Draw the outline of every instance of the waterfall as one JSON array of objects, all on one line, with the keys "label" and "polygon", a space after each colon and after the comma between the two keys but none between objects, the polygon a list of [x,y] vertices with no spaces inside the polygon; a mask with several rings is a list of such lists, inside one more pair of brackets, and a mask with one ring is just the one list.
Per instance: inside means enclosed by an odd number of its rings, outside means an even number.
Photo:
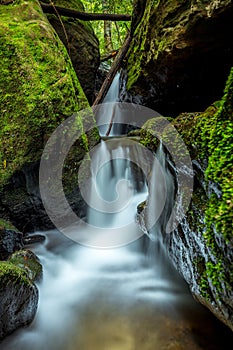
[{"label": "waterfall", "polygon": [[138,143],[128,138],[110,138],[102,141],[90,154],[91,162],[91,168],[89,172],[92,175],[83,188],[83,195],[87,204],[86,225],[82,225],[78,231],[73,234],[76,236],[70,236],[70,238],[89,246],[101,248],[106,248],[122,246],[136,240],[144,234],[136,223],[135,217],[139,203],[145,200],[148,194],[146,182],[146,177],[141,167],[135,163],[141,156],[141,148]]},{"label": "waterfall", "polygon": [[145,216],[145,223],[148,231],[148,235],[153,241],[160,240],[166,232],[166,227],[174,205],[175,191],[175,180],[168,166],[169,164],[161,139],[158,148],[157,148],[155,161],[154,161],[151,175],[150,180],[149,187],[150,195],[147,202],[147,210]]},{"label": "waterfall", "polygon": [[[83,195],[88,205],[86,221],[73,233],[77,239],[71,240],[56,230],[45,232],[46,241],[31,248],[41,260],[43,267],[43,280],[38,283],[40,299],[36,318],[30,326],[14,333],[1,342],[1,350],[61,350],[146,349],[192,349],[221,350],[233,342],[232,335],[222,330],[214,317],[194,301],[186,284],[169,262],[157,239],[166,231],[166,225],[172,210],[176,190],[174,179],[169,168],[169,163],[161,141],[155,157],[151,158],[137,142],[125,137],[112,137],[122,135],[122,120],[126,120],[125,116],[120,116],[120,109],[116,114],[109,136],[98,145],[90,154],[91,163],[90,176],[87,180]],[[97,113],[100,134],[105,137],[112,119],[112,104],[108,105],[109,101],[117,100],[119,85],[119,74],[117,74],[103,104],[104,108]],[[149,237],[136,225],[135,220],[138,205],[148,198],[148,209],[144,214]],[[142,249],[146,240],[153,255],[148,256]]]},{"label": "waterfall", "polygon": [[97,123],[99,130],[100,136],[116,136],[124,134],[125,125],[124,124],[124,117],[121,112],[120,105],[112,104],[119,101],[120,76],[120,72],[117,72],[109,89],[100,107],[96,116]]}]

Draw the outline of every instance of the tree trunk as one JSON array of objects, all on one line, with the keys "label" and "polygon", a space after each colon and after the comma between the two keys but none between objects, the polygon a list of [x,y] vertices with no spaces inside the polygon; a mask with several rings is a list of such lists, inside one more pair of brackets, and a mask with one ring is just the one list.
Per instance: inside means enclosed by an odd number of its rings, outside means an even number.
[{"label": "tree trunk", "polygon": [[[112,51],[113,49],[111,33],[112,28],[111,22],[107,20],[105,20],[104,23],[104,36],[105,48],[106,52]],[[109,1],[107,0],[102,0],[102,10],[104,14],[109,13]]]}]

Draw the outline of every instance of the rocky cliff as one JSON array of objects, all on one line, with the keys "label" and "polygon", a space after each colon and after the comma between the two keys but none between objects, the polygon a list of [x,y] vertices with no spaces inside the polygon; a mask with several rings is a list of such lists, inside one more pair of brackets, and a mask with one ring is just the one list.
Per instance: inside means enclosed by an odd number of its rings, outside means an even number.
[{"label": "rocky cliff", "polygon": [[[194,189],[189,209],[177,229],[169,234],[162,233],[167,251],[176,268],[187,281],[194,296],[228,326],[233,330],[233,281],[232,268],[233,264],[232,235],[232,206],[233,160],[232,156],[233,114],[233,72],[231,68],[233,47],[232,42],[232,1],[155,1],[147,1],[143,18],[136,29],[126,65],[128,80],[125,97],[134,100],[138,98],[142,104],[155,108],[166,117],[174,117],[169,119],[184,140],[190,154],[194,171]],[[151,134],[149,138],[145,133],[141,135],[141,142],[153,149],[157,143]],[[139,221],[144,227],[148,227],[143,213],[144,205],[139,207]],[[147,122],[151,127],[157,123]],[[135,66],[135,56],[138,62]]]},{"label": "rocky cliff", "polygon": [[[62,121],[76,112],[89,107],[89,103],[80,84],[66,49],[40,7],[39,1],[20,1],[6,5],[0,5],[0,15],[1,19],[0,32],[0,50],[1,64],[0,87],[0,106],[2,113],[0,124],[1,151],[0,156],[0,184],[1,188],[0,197],[0,216],[11,220],[22,232],[29,232],[39,228],[49,228],[53,226],[47,216],[41,201],[38,180],[40,158],[45,145],[50,135]],[[96,129],[87,138],[84,132],[77,145],[76,164],[88,151],[89,143],[98,141],[98,133]],[[78,189],[68,189],[67,195],[79,211],[83,211]],[[80,132],[84,131],[83,117],[79,114],[77,123]],[[85,117],[85,123],[95,126],[91,113]]]}]

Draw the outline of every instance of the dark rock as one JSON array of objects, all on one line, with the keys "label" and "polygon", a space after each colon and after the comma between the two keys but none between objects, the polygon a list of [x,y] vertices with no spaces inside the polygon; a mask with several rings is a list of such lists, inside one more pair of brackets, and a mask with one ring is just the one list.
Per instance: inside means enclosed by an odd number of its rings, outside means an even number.
[{"label": "dark rock", "polygon": [[33,320],[36,314],[39,296],[37,287],[27,276],[26,272],[22,269],[8,262],[0,262],[0,301],[1,299],[0,308],[0,339],[2,339],[17,329],[29,325]]},{"label": "dark rock", "polygon": [[33,235],[28,235],[24,236],[23,241],[24,245],[29,245],[31,244],[44,242],[46,238],[44,235],[38,234],[31,234]]},{"label": "dark rock", "polygon": [[22,233],[13,230],[5,229],[0,229],[0,260],[5,260],[13,253],[18,250],[23,248],[24,244],[23,241],[23,237]]},{"label": "dark rock", "polygon": [[[183,111],[188,112],[203,110],[213,102],[221,98],[223,89],[233,60],[233,2],[228,0],[216,1],[169,1],[163,0],[155,2],[151,0],[147,2],[144,16],[135,33],[128,54],[125,65],[128,80],[125,93],[121,93],[124,101],[135,102],[140,101],[140,103],[156,110],[163,115],[176,116]],[[143,2],[138,0],[137,3]]]},{"label": "dark rock", "polygon": [[[54,225],[48,216],[41,199],[39,185],[39,162],[35,162],[24,166],[21,170],[15,173],[8,182],[8,184],[4,187],[4,191],[0,192],[0,216],[7,217],[22,233],[29,233],[37,231],[49,230],[54,228]],[[76,187],[68,193],[66,197],[75,213],[82,218],[85,216],[85,212],[86,204],[81,195],[80,190]]]}]

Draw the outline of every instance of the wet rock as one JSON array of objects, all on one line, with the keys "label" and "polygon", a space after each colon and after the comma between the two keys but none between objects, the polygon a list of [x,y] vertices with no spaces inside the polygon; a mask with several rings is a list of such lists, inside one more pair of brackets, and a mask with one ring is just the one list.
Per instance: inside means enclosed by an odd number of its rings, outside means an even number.
[{"label": "wet rock", "polygon": [[[154,109],[163,115],[176,116],[181,112],[202,111],[214,101],[220,98],[233,60],[233,24],[232,20],[233,12],[233,2],[228,0],[216,1],[156,1],[151,0],[146,3],[144,15],[135,32],[127,57],[125,65],[127,79],[126,92],[121,94],[124,101],[135,102],[140,101],[140,103]],[[139,15],[135,13],[133,23]],[[138,0],[137,5],[143,2]]]},{"label": "wet rock", "polygon": [[38,305],[39,296],[38,289],[31,279],[29,279],[25,270],[9,262],[0,262],[0,301],[1,299],[0,308],[0,339],[2,339],[17,329],[29,325],[35,317]]},{"label": "wet rock", "polygon": [[[183,138],[189,151],[194,171],[194,186],[191,201],[182,220],[179,220],[179,224],[172,232],[168,233],[161,229],[156,233],[159,239],[163,239],[168,255],[176,268],[187,282],[195,298],[209,309],[218,318],[233,331],[233,290],[232,277],[233,255],[232,221],[233,217],[232,206],[232,130],[233,102],[232,98],[233,70],[232,68],[224,92],[223,98],[209,107],[202,113],[183,113],[172,122]],[[147,206],[139,208],[137,221],[144,231],[148,233],[147,217],[145,214],[149,201],[147,201]],[[179,175],[179,170],[177,166],[174,176]],[[153,196],[153,192],[149,191],[149,197]],[[183,210],[182,205],[178,209]]]},{"label": "wet rock", "polygon": [[0,260],[5,260],[13,253],[18,250],[23,248],[24,245],[23,241],[23,237],[22,233],[12,230],[1,228],[0,229]]},{"label": "wet rock", "polygon": [[29,235],[24,236],[23,240],[24,244],[25,245],[30,245],[36,243],[41,243],[45,241],[46,237],[44,235],[38,234],[33,234]]}]

